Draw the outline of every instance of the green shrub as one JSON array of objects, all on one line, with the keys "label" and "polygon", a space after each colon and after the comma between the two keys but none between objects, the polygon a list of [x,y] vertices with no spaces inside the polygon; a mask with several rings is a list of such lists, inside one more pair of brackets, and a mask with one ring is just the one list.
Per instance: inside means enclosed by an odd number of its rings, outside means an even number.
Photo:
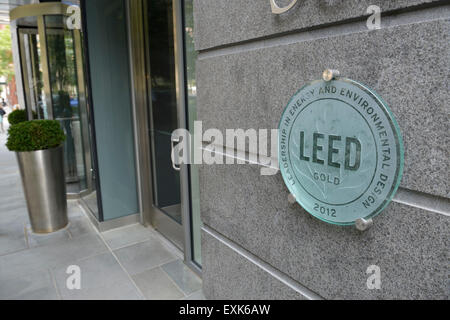
[{"label": "green shrub", "polygon": [[22,122],[28,121],[28,118],[26,110],[16,110],[12,112],[11,112],[8,117],[8,122],[11,124],[9,125],[14,125],[18,124]]},{"label": "green shrub", "polygon": [[27,152],[55,148],[61,145],[65,140],[65,136],[63,131],[60,126],[59,122],[55,120],[35,120],[33,121],[27,121],[11,126],[8,131],[8,138],[6,146],[10,151],[21,152]]}]

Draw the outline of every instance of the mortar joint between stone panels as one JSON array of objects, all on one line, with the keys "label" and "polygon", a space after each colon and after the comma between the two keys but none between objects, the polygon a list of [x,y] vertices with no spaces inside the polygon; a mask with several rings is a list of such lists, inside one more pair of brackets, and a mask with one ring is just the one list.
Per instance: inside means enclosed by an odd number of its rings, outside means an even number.
[{"label": "mortar joint between stone panels", "polygon": [[[307,27],[273,34],[255,38],[219,45],[198,50],[199,55],[197,59],[201,60],[213,57],[237,53],[252,51],[276,46],[285,45],[307,41],[312,41],[327,38],[363,32],[369,32],[366,25],[367,15],[357,17],[320,25]],[[448,8],[448,3],[444,0],[427,4],[423,4],[416,6],[388,11],[382,13],[385,20],[388,20],[387,27],[382,27],[382,29],[399,26],[407,24],[428,22],[436,20],[445,19],[449,17],[448,13],[441,8]],[[402,21],[405,17],[414,18],[407,21]],[[433,13],[437,13],[437,17],[433,17]],[[428,16],[424,17],[427,13],[432,13]],[[289,40],[292,36],[296,40]],[[348,26],[352,29],[348,31]]]},{"label": "mortar joint between stone panels", "polygon": [[[446,198],[417,191],[410,190],[400,187],[393,200],[393,202],[435,213],[447,216],[450,216],[450,200]],[[260,158],[261,154],[252,154],[247,151],[243,151],[235,148],[229,148],[225,145],[213,144],[214,147],[223,148],[224,152],[222,152],[215,150],[215,153],[224,157],[245,161],[246,164],[252,164],[279,170],[279,168],[262,163],[259,161],[252,161],[251,156]],[[407,193],[412,195],[409,199],[400,199],[399,196]],[[212,152],[209,148],[211,145],[207,146],[203,146],[201,150]],[[276,162],[277,157],[273,158],[270,158],[272,163]],[[410,200],[415,197],[416,201]],[[240,152],[241,156],[235,154]]]},{"label": "mortar joint between stone panels", "polygon": [[310,289],[290,277],[290,276],[264,261],[247,250],[220,233],[206,225],[204,225],[202,229],[203,231],[233,251],[249,261],[262,270],[270,275],[274,278],[304,297],[309,300],[323,300],[324,298]]}]

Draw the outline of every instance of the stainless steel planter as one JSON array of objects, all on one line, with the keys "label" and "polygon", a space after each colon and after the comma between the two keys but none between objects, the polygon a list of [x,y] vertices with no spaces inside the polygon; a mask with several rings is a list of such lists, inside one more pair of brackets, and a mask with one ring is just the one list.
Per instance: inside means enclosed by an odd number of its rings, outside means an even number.
[{"label": "stainless steel planter", "polygon": [[32,229],[34,233],[50,233],[62,229],[68,225],[66,185],[65,182],[64,168],[63,145],[57,148],[46,150],[30,152],[16,152],[19,165]]}]

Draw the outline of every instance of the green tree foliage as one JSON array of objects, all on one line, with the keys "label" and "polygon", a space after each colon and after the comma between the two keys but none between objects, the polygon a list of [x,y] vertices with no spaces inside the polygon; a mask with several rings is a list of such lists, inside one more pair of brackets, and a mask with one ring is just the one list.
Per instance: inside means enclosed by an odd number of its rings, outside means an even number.
[{"label": "green tree foliage", "polygon": [[0,76],[3,76],[7,78],[7,82],[9,82],[14,74],[13,56],[12,51],[11,33],[9,25],[0,30]]}]

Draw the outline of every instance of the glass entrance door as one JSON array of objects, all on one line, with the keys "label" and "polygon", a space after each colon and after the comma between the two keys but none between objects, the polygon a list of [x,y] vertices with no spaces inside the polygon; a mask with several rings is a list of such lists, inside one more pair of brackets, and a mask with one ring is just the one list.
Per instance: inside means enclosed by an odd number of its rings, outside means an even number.
[{"label": "glass entrance door", "polygon": [[179,49],[180,34],[176,32],[177,28],[178,2],[170,0],[160,0],[156,1],[146,1],[147,33],[147,54],[150,126],[150,136],[152,163],[153,208],[152,220],[154,227],[181,249],[184,249],[185,242],[184,237],[184,210],[189,210],[185,195],[187,191],[184,186],[185,168],[175,165],[172,156],[173,145],[179,142],[177,138],[173,138],[172,134],[176,129],[185,127],[185,113],[183,100],[184,96],[181,79],[183,71],[181,68],[182,54]]},{"label": "glass entrance door", "polygon": [[78,193],[87,188],[86,173],[82,132],[80,99],[79,80],[77,77],[77,59],[82,58],[76,56],[75,41],[73,31],[66,28],[65,17],[60,15],[45,16],[45,20],[48,64],[53,114],[53,119],[58,120],[66,135],[66,139],[64,149],[65,155],[67,188],[69,193]]},{"label": "glass entrance door", "polygon": [[66,135],[64,146],[66,180],[68,195],[75,197],[92,193],[94,189],[92,174],[92,162],[90,150],[90,142],[89,123],[87,112],[82,43],[82,34],[81,30],[69,27],[67,23],[67,5],[61,3],[53,2],[20,6],[11,11],[12,22],[18,33],[25,98],[27,112],[29,120],[38,119],[53,119],[59,121]]},{"label": "glass entrance door", "polygon": [[[37,28],[28,28],[20,28],[18,33],[20,46],[22,54],[21,57],[21,61],[23,68],[24,81],[27,85],[25,87],[25,96],[27,107],[28,105],[29,118],[40,119],[44,119],[48,118],[47,106],[45,97],[43,75],[41,60],[41,46]],[[37,27],[37,19],[35,23]]]}]

